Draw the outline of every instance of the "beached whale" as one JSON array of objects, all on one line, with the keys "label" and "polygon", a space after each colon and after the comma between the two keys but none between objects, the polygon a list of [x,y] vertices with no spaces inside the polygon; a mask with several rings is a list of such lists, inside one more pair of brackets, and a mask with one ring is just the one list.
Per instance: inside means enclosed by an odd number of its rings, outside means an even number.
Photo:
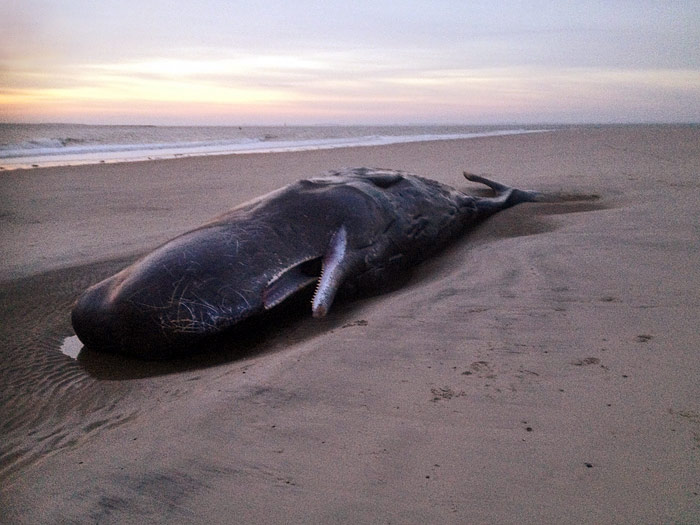
[{"label": "beached whale", "polygon": [[538,201],[540,193],[515,189],[466,172],[466,179],[487,185],[497,193],[492,199],[470,196],[441,183],[399,171],[382,169],[352,168],[297,182],[241,205],[198,228],[169,241],[115,275],[89,288],[80,296],[72,312],[72,323],[78,337],[88,348],[124,353],[145,358],[165,358],[188,351],[201,341],[228,330],[254,315],[263,313],[311,285],[317,285],[310,307],[315,318],[327,314],[339,289],[346,286],[371,291],[427,257],[463,232],[468,226],[506,208],[524,202]]}]

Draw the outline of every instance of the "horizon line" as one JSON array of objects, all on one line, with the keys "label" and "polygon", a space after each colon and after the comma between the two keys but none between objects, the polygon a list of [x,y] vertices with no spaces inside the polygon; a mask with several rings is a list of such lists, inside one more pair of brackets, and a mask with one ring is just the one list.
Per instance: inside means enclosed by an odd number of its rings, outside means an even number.
[{"label": "horizon line", "polygon": [[181,123],[175,124],[119,123],[97,123],[62,121],[30,122],[8,121],[0,120],[0,124],[9,126],[16,125],[27,126],[58,125],[117,127],[224,127],[228,128],[237,127],[241,128],[246,127],[433,127],[502,126],[573,126],[614,126],[637,125],[674,125],[689,126],[700,125],[700,121],[592,121],[570,122],[544,121],[512,122],[513,121],[493,122],[459,123],[454,122],[446,123],[435,122],[393,123],[335,123],[331,122],[321,123],[286,123],[266,124],[244,123],[220,124],[208,124],[204,123],[192,124]]}]

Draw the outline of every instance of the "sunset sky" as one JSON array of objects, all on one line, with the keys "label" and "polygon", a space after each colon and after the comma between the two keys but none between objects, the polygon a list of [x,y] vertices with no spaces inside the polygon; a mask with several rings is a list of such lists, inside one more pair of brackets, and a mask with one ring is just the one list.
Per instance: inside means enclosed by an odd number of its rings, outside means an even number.
[{"label": "sunset sky", "polygon": [[173,0],[65,1],[3,0],[0,4],[0,122],[75,122],[117,124],[347,124],[603,122],[700,122],[700,1],[535,1],[395,0],[351,1],[345,0],[185,1]]}]

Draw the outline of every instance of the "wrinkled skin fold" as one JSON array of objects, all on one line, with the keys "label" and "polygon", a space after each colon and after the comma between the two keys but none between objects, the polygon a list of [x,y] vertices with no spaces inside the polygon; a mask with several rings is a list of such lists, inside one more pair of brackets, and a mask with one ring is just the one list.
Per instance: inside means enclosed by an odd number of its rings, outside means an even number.
[{"label": "wrinkled skin fold", "polygon": [[497,192],[494,198],[478,198],[431,180],[395,170],[352,168],[297,182],[241,205],[198,228],[172,239],[115,275],[89,288],[79,297],[72,312],[72,324],[79,339],[89,348],[126,354],[149,359],[165,358],[180,354],[209,337],[224,332],[251,317],[263,313],[310,286],[317,285],[311,304],[314,317],[326,316],[340,287],[346,286],[370,290],[431,255],[470,226],[496,212],[519,203],[538,200],[538,193],[509,188],[484,178],[464,173],[469,180],[486,184]]}]

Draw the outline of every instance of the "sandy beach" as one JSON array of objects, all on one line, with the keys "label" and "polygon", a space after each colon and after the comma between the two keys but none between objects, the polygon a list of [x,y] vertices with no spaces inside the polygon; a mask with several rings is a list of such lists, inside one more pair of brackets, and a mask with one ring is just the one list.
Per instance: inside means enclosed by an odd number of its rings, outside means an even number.
[{"label": "sandy beach", "polygon": [[[700,126],[605,126],[564,129],[549,133],[290,153],[236,155],[0,172],[0,237],[4,253],[0,267],[0,433],[0,523],[586,523],[700,523],[700,330]],[[83,350],[75,360],[60,350],[73,334],[69,319],[71,304],[83,289],[122,268],[138,255],[236,205],[291,182],[346,165],[403,169],[475,193],[481,188],[462,179],[462,170],[483,174],[510,185],[560,195],[562,202],[524,204],[494,216],[414,271],[405,286],[383,294],[336,304],[326,319],[312,319],[309,311],[287,312],[257,334],[204,355],[155,364]]]}]

